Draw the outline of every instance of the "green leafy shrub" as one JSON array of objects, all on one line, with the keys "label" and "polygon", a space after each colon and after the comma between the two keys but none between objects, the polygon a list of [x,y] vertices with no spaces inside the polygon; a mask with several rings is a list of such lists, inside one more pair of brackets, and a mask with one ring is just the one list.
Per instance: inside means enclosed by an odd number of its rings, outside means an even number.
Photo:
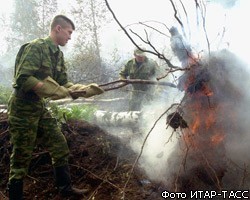
[{"label": "green leafy shrub", "polygon": [[74,105],[69,107],[65,107],[59,106],[56,104],[52,103],[50,107],[53,112],[53,113],[58,120],[62,122],[66,122],[66,121],[71,119],[80,120],[92,121],[94,117],[94,113],[97,109],[97,107],[93,105]]},{"label": "green leafy shrub", "polygon": [[0,104],[7,104],[7,103],[12,91],[11,88],[5,87],[1,85],[0,86]]}]

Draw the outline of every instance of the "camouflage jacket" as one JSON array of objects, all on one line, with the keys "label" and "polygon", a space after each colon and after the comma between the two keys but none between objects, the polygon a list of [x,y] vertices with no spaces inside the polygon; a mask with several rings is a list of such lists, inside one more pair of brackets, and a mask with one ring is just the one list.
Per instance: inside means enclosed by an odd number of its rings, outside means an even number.
[{"label": "camouflage jacket", "polygon": [[[159,69],[158,64],[153,60],[146,57],[144,62],[138,67],[136,62],[134,58],[128,61],[119,74],[120,76],[120,78],[125,79],[127,78],[132,79],[138,79],[151,80],[154,78],[156,78],[157,72]],[[144,91],[149,89],[149,85],[141,84],[133,84],[133,88],[136,90],[142,90]]]},{"label": "camouflage jacket", "polygon": [[34,77],[35,79],[42,80],[48,76],[51,76],[55,80],[61,85],[65,85],[68,81],[64,59],[63,53],[58,46],[54,45],[50,37],[47,37],[43,39],[38,39],[34,40],[29,43],[23,45],[20,49],[17,55],[15,65],[15,70],[13,83],[13,87],[18,89],[22,87],[29,77]]}]

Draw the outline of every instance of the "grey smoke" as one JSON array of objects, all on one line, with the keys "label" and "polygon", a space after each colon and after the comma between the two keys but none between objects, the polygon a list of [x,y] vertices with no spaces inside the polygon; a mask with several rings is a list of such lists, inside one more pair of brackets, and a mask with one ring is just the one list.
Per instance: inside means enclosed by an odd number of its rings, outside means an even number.
[{"label": "grey smoke", "polygon": [[182,67],[184,67],[188,65],[188,59],[191,55],[192,57],[192,50],[190,45],[185,39],[179,32],[177,28],[173,26],[174,27],[171,27],[169,31],[171,35],[170,42],[171,49],[174,55],[181,61]]},{"label": "grey smoke", "polygon": [[[211,108],[211,112],[214,112],[216,117],[212,127],[206,128],[207,124],[203,121],[201,126],[198,130],[198,135],[194,137],[190,134],[193,139],[201,144],[205,144],[213,136],[212,133],[222,132],[225,136],[223,142],[217,147],[212,149],[208,146],[204,145],[199,150],[190,148],[186,155],[185,143],[182,141],[183,134],[187,134],[188,130],[177,130],[169,141],[169,139],[173,131],[170,127],[166,130],[166,125],[163,118],[152,132],[144,148],[144,152],[140,160],[140,165],[146,172],[150,179],[158,181],[165,184],[167,188],[174,190],[176,186],[179,190],[218,189],[218,184],[224,189],[245,189],[250,187],[250,178],[248,174],[250,162],[249,145],[250,141],[249,126],[250,116],[249,117],[250,104],[250,98],[249,93],[250,83],[249,79],[250,73],[247,65],[240,60],[235,54],[227,50],[222,50],[217,52],[213,52],[209,55],[205,56],[201,61],[200,70],[207,70],[209,75],[208,83],[213,92],[212,96],[208,98],[204,96],[202,104],[197,113],[204,120],[209,115],[204,108]],[[194,120],[192,114],[192,107],[190,107],[195,99],[192,98],[192,93],[190,98],[181,105],[184,113],[183,117],[189,125]],[[149,110],[153,110],[161,114],[167,105],[171,105],[172,97],[168,96],[163,107],[158,104],[150,106]],[[149,119],[142,124],[148,124],[148,130],[152,123],[153,115]],[[221,182],[217,183],[214,177],[214,172]],[[134,150],[139,142],[134,142]],[[168,94],[173,94],[177,96],[177,92]]]}]

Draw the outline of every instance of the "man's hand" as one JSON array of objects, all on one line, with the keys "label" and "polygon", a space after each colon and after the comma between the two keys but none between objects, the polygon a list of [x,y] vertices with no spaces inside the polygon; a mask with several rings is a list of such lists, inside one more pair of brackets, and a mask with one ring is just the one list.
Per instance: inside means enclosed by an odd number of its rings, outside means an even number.
[{"label": "man's hand", "polygon": [[75,84],[67,88],[71,91],[71,92],[76,91],[82,90],[87,87],[85,86],[87,85],[79,84]]},{"label": "man's hand", "polygon": [[96,84],[94,83],[87,85],[76,84],[68,88],[73,99],[75,99],[79,97],[81,97],[88,98],[93,96],[96,95],[102,94],[104,91],[103,89]]}]

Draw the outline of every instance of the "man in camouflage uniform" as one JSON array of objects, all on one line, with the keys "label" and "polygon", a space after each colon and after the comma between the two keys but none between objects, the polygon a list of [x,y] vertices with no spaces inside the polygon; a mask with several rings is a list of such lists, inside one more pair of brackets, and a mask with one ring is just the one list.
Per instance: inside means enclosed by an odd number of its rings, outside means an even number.
[{"label": "man in camouflage uniform", "polygon": [[[159,72],[158,73],[159,68],[157,63],[153,60],[149,58],[145,55],[144,48],[141,48],[142,50],[136,48],[134,51],[134,58],[128,61],[119,74],[120,75],[120,79],[128,79],[126,78],[133,79],[153,80]],[[132,86],[132,90],[130,99],[129,104],[129,110],[132,111],[140,111],[142,107],[142,105],[152,100],[155,92],[155,87],[150,85],[144,84],[133,84]]]},{"label": "man in camouflage uniform", "polygon": [[74,84],[68,81],[63,54],[59,47],[65,45],[71,37],[72,32],[76,29],[73,23],[67,16],[60,15],[56,15],[52,21],[51,26],[50,33],[48,37],[41,39],[37,39],[22,46],[19,51],[16,58],[14,80],[13,85],[14,91],[10,98],[8,109],[9,130],[11,135],[11,142],[13,146],[10,162],[10,168],[8,188],[10,200],[18,200],[23,198],[23,178],[27,175],[30,162],[32,157],[32,153],[37,140],[41,141],[50,153],[55,174],[56,184],[62,196],[82,195],[87,191],[84,189],[80,190],[72,187],[71,182],[68,164],[69,149],[66,140],[59,127],[56,120],[46,107],[46,97],[53,100],[67,97],[71,97],[72,91],[79,90],[84,92],[78,93],[72,98],[87,97],[100,94],[104,91],[95,84],[86,85]]}]

